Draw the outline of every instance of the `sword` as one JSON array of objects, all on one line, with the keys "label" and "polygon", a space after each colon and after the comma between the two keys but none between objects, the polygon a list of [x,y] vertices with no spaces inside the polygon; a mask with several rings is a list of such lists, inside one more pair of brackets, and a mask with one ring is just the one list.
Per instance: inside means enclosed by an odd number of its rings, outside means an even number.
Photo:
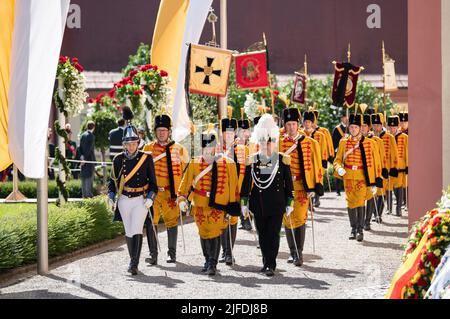
[{"label": "sword", "polygon": [[232,262],[232,266],[234,266],[233,249],[232,241],[231,226],[231,216],[229,216],[228,219],[228,229],[229,239],[231,240],[229,240],[231,256]]},{"label": "sword", "polygon": [[313,253],[315,253],[315,243],[314,228],[314,224],[313,211],[312,198],[309,198],[310,210],[311,214],[312,228],[312,237],[313,241],[312,239],[313,245]]},{"label": "sword", "polygon": [[151,224],[153,231],[157,244],[157,246],[160,253],[161,251],[161,250],[157,234],[156,229],[154,224],[153,215],[152,217],[151,206],[148,210],[150,219],[151,220]]},{"label": "sword", "polygon": [[255,240],[259,246],[259,241],[257,233],[256,225],[254,221],[254,215],[251,211],[250,213],[252,216],[253,214],[253,218],[251,218],[249,217],[255,231],[255,233],[253,233]]},{"label": "sword", "polygon": [[329,192],[331,193],[331,187],[329,175],[328,164],[327,165],[327,170],[326,168],[327,172],[326,175],[329,188]]},{"label": "sword", "polygon": [[184,233],[183,222],[183,218],[181,210],[179,210],[180,212],[180,223],[182,235],[183,245],[185,255],[186,254],[185,239]]},{"label": "sword", "polygon": [[379,221],[380,216],[378,210],[377,204],[375,199],[375,195],[373,198],[373,199],[375,207],[376,213],[376,219],[377,223],[381,223]]},{"label": "sword", "polygon": [[288,217],[289,219],[291,230],[292,235],[295,246],[295,247],[297,254],[297,258],[299,258],[300,257],[298,247],[296,241],[295,234],[294,236],[294,231],[292,223],[291,216],[289,215]]}]

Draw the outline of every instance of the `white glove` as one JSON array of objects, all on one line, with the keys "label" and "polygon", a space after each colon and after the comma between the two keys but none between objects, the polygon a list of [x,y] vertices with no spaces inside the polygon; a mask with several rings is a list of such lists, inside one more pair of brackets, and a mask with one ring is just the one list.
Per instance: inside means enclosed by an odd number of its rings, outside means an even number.
[{"label": "white glove", "polygon": [[116,210],[115,209],[115,201],[110,198],[108,198],[108,204],[112,211]]},{"label": "white glove", "polygon": [[179,205],[178,203],[181,212],[186,213],[188,210],[188,205],[186,201],[184,200],[183,200],[179,202]]},{"label": "white glove", "polygon": [[371,189],[373,195],[376,195],[377,191],[377,187],[376,186],[372,186]]},{"label": "white glove", "polygon": [[245,220],[246,218],[247,220],[249,213],[249,211],[248,206],[242,206],[241,209],[241,213]]},{"label": "white glove", "polygon": [[313,198],[315,194],[314,192],[308,192],[307,195],[308,199]]},{"label": "white glove", "polygon": [[146,198],[144,202],[144,204],[147,209],[147,210],[151,208],[153,204],[153,200],[152,200],[148,198]]},{"label": "white glove", "polygon": [[343,176],[346,174],[346,170],[344,168],[340,167],[337,171],[338,175],[342,177]]},{"label": "white glove", "polygon": [[294,208],[290,206],[287,206],[286,209],[286,216],[289,217],[290,215],[294,210]]}]

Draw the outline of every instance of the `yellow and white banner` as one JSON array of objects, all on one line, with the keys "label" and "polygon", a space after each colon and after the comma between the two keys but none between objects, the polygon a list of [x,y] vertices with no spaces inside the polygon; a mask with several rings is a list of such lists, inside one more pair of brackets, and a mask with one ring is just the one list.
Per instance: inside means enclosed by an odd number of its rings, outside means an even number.
[{"label": "yellow and white banner", "polygon": [[384,71],[385,87],[385,91],[388,92],[393,92],[398,90],[398,88],[396,78],[395,66],[395,62],[392,58],[386,57],[384,64]]},{"label": "yellow and white banner", "polygon": [[44,167],[46,156],[47,131],[57,66],[70,0],[0,0],[0,146],[0,171],[6,168],[13,162],[24,175],[31,178],[42,178],[46,173]]},{"label": "yellow and white banner", "polygon": [[190,120],[186,106],[184,82],[185,84],[185,73],[186,59],[189,43],[198,43],[210,8],[212,4],[212,0],[161,0],[152,43],[151,54],[151,62],[161,68],[167,71],[171,80],[170,84],[173,94],[173,105],[172,109],[173,129],[172,137],[176,141],[181,141],[190,134]]}]

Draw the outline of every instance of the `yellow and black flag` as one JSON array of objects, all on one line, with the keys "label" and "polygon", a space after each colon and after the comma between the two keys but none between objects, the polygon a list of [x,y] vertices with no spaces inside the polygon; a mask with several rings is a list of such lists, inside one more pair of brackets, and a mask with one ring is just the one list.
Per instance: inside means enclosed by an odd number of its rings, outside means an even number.
[{"label": "yellow and black flag", "polygon": [[189,92],[206,95],[222,97],[226,96],[231,63],[232,59],[232,51],[207,46],[191,44],[190,46],[189,53],[187,80],[189,84]]}]

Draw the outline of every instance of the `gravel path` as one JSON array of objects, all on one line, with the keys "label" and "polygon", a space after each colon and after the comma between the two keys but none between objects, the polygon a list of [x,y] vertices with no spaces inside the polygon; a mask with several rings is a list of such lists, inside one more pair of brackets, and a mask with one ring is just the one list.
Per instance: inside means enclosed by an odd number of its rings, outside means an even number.
[{"label": "gravel path", "polygon": [[34,276],[5,287],[0,286],[0,298],[188,298],[337,298],[341,299],[354,298],[382,298],[388,287],[391,279],[399,264],[407,234],[407,217],[384,216],[383,225],[372,224],[372,232],[365,232],[365,240],[361,243],[348,240],[349,226],[344,197],[338,197],[333,193],[327,193],[321,200],[322,205],[314,214],[315,240],[315,253],[313,252],[311,223],[309,220],[306,236],[304,255],[304,264],[301,268],[285,263],[288,256],[288,248],[283,230],[276,277],[268,278],[258,272],[261,267],[261,257],[256,245],[254,232],[239,230],[234,251],[237,264],[232,268],[222,264],[218,266],[219,274],[211,278],[200,272],[203,258],[196,226],[192,223],[185,226],[186,251],[184,253],[180,230],[179,235],[177,264],[166,264],[165,259],[165,251],[167,247],[167,237],[165,231],[159,235],[162,251],[158,266],[149,266],[143,261],[148,253],[145,237],[141,259],[140,268],[141,274],[132,277],[127,272],[128,255],[125,244],[93,256],[85,257],[52,270],[48,276]]}]

